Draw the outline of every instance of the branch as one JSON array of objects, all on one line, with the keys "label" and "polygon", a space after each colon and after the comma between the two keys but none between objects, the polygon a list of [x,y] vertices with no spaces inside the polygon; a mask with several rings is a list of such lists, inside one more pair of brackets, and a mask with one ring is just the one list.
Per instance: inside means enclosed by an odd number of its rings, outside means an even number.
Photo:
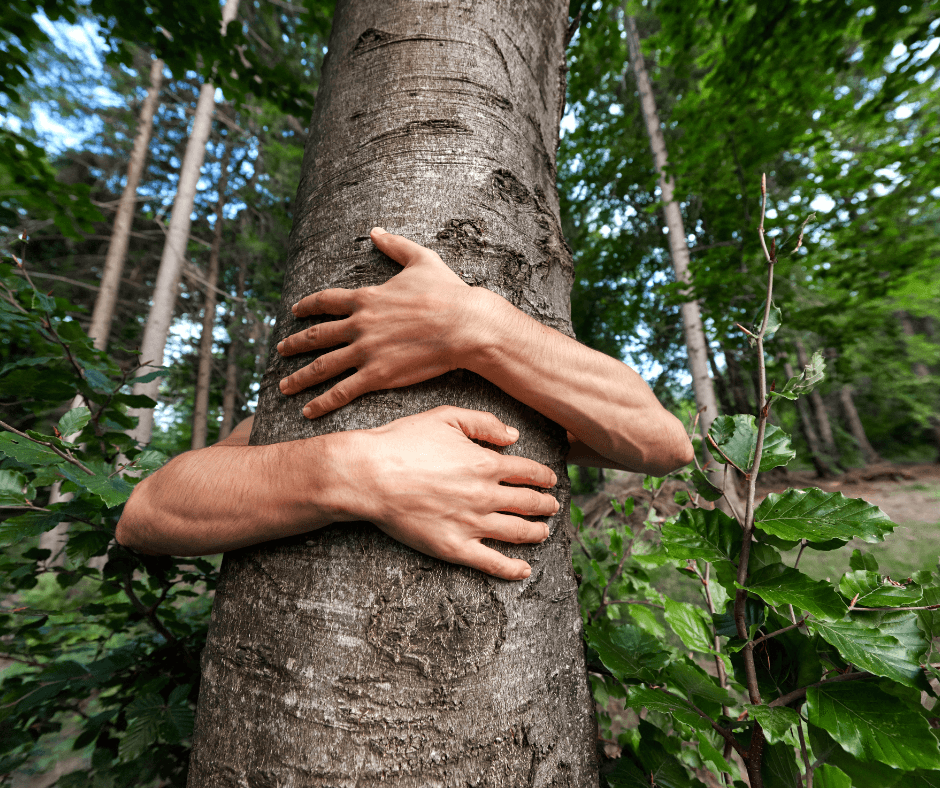
[{"label": "branch", "polygon": [[817,687],[831,683],[858,680],[865,680],[878,677],[876,675],[868,672],[855,672],[838,675],[828,680],[817,682],[798,689],[779,697],[770,703],[768,707],[775,707],[786,706],[794,701],[805,697],[808,689]]},{"label": "branch", "polygon": [[764,635],[752,641],[752,645],[755,646],[764,641],[801,626],[811,616],[808,614],[793,624]]}]

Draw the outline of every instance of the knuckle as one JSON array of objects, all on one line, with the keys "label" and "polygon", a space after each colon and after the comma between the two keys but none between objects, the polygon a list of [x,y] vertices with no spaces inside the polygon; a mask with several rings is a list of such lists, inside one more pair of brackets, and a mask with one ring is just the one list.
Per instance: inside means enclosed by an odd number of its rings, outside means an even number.
[{"label": "knuckle", "polygon": [[313,376],[319,377],[325,373],[325,364],[324,357],[322,355],[318,357],[310,364],[309,368]]},{"label": "knuckle", "polygon": [[305,335],[307,340],[311,342],[316,342],[320,334],[320,325],[309,326],[305,331]]}]

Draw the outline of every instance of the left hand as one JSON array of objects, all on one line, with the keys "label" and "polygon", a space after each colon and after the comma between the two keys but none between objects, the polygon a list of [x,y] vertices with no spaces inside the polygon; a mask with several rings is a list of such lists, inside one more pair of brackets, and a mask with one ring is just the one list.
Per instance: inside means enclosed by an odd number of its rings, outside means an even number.
[{"label": "left hand", "polygon": [[287,337],[276,348],[283,357],[347,343],[345,347],[328,352],[280,382],[280,391],[289,396],[355,367],[357,371],[305,405],[303,412],[310,420],[343,406],[364,393],[414,384],[440,375],[462,366],[460,359],[473,352],[474,320],[470,317],[482,302],[480,288],[471,288],[447,267],[436,253],[409,240],[374,227],[370,235],[377,248],[403,266],[403,270],[383,285],[356,289],[327,289],[306,297],[291,308],[297,318],[324,314],[349,316],[344,319],[322,323]]}]

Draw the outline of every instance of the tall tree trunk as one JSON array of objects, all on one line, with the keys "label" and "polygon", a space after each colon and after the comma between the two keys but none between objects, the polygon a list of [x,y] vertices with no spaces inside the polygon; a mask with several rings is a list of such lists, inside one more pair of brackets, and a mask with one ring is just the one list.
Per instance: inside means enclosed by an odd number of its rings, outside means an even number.
[{"label": "tall tree trunk", "polygon": [[[624,17],[631,64],[637,84],[644,119],[658,176],[668,234],[670,253],[677,282],[684,286],[683,296],[688,299],[681,305],[684,333],[697,407],[700,412],[699,421],[704,438],[718,413],[713,382],[709,374],[707,343],[699,305],[692,296],[689,269],[690,256],[680,207],[675,197],[675,180],[668,172],[668,155],[649,76],[642,53],[641,44],[634,17],[625,13]],[[729,483],[725,484],[719,474],[714,473],[716,485],[723,488],[727,499],[735,510],[743,514],[744,510],[735,483],[735,472],[729,467],[727,477]]]},{"label": "tall tree trunk", "polygon": [[[560,513],[550,520],[552,536],[541,545],[500,548],[535,563],[535,572],[524,582],[508,583],[419,554],[391,540],[371,524],[347,524],[225,555],[206,651],[188,785],[373,785],[384,779],[403,788],[434,785],[597,786],[593,708],[586,677],[565,490]],[[565,0],[439,4],[417,13],[407,0],[340,0],[337,8],[302,171],[275,341],[310,324],[293,318],[288,307],[302,296],[324,287],[378,285],[400,270],[370,244],[367,230],[376,223],[431,247],[468,283],[489,287],[543,322],[571,335],[568,296],[574,269],[559,224],[554,161],[564,97]],[[471,373],[458,371],[407,389],[374,393],[311,423],[301,416],[301,405],[322,386],[288,399],[280,395],[276,381],[312,358],[281,359],[273,352],[262,388],[252,442],[268,443],[347,429],[369,427],[445,404],[489,411],[521,430],[518,452],[565,473],[564,430]]]},{"label": "tall tree trunk", "polygon": [[713,353],[706,343],[706,349],[712,377],[714,381],[719,402],[723,411],[728,414],[733,413],[734,411],[725,379],[718,367]]},{"label": "tall tree trunk", "polygon": [[877,463],[882,461],[880,456],[870,443],[868,439],[854,403],[852,389],[847,385],[843,385],[839,390],[840,401],[853,437],[862,452],[865,465]]},{"label": "tall tree trunk", "polygon": [[737,357],[736,352],[725,343],[720,344],[725,359],[732,395],[737,413],[748,414],[755,414],[757,409],[753,404],[745,385],[745,376]]},{"label": "tall tree trunk", "polygon": [[200,341],[199,359],[194,397],[191,449],[205,448],[207,442],[209,393],[213,361],[212,347],[217,297],[216,290],[219,273],[219,264],[224,222],[223,214],[226,203],[226,193],[228,182],[228,169],[231,153],[231,144],[225,150],[220,162],[221,172],[217,186],[218,196],[216,207],[216,216],[212,242],[206,275],[207,285],[204,297],[204,311]]},{"label": "tall tree trunk", "polygon": [[[137,133],[135,137],[128,168],[127,179],[117,210],[97,296],[88,333],[97,349],[106,350],[125,260],[136,203],[137,190],[146,160],[162,80],[163,60],[157,58],[151,62],[150,85],[139,116]],[[61,565],[64,561],[61,551],[66,541],[69,523],[64,522],[39,536],[39,548],[52,551],[52,565]],[[51,489],[49,504],[71,500],[71,493],[61,493],[61,482],[56,482]],[[83,402],[81,395],[75,395],[68,409],[81,406]]]},{"label": "tall tree trunk", "polygon": [[[805,401],[802,397],[796,400],[797,408],[800,419],[802,430],[810,452],[811,460],[820,478],[832,477],[833,473],[825,459],[825,452],[812,421],[809,410]],[[784,360],[784,370],[788,380],[793,378],[795,373],[791,364]]]},{"label": "tall tree trunk", "polygon": [[[906,336],[911,337],[915,336],[916,332],[909,315],[903,311],[896,312],[896,314],[903,331]],[[929,417],[929,422],[933,431],[934,439],[938,450],[937,461],[940,462],[940,419],[936,412]],[[914,361],[912,364],[913,370],[916,376],[923,379],[929,377],[929,370],[926,364],[920,361]],[[936,402],[936,394],[934,398]]]},{"label": "tall tree trunk", "polygon": [[[141,362],[162,367],[165,347],[174,312],[183,262],[189,237],[192,210],[213,116],[215,86],[206,82],[201,88],[194,117],[193,126],[182,165],[169,228],[163,250],[153,297],[141,345]],[[130,433],[139,443],[149,443],[153,427],[153,408],[131,409],[130,413],[138,418],[138,426]],[[133,388],[134,395],[143,394],[155,400],[158,394],[160,381],[156,379],[145,383],[136,383]],[[236,14],[239,0],[226,0],[222,16],[223,31]]]},{"label": "tall tree trunk", "polygon": [[226,438],[231,432],[235,425],[236,396],[238,388],[238,360],[242,346],[242,326],[244,311],[244,296],[245,282],[248,260],[248,256],[243,254],[240,263],[236,288],[236,301],[228,328],[230,342],[226,357],[225,386],[223,392],[223,418],[220,427],[219,440]]},{"label": "tall tree trunk", "polygon": [[[814,388],[809,394],[809,401],[816,417],[816,421],[819,427],[819,435],[825,451],[838,462],[839,454],[835,442],[834,435],[825,403],[818,389]],[[797,358],[801,369],[805,369],[809,362],[805,347],[800,339],[796,339],[794,343],[797,354]]]},{"label": "tall tree trunk", "polygon": [[105,350],[107,346],[114,312],[125,262],[136,204],[137,190],[147,157],[154,118],[163,76],[164,61],[155,58],[151,64],[149,89],[141,110],[127,174],[127,179],[118,207],[109,244],[101,280],[100,289],[96,300],[88,333],[97,349]]}]

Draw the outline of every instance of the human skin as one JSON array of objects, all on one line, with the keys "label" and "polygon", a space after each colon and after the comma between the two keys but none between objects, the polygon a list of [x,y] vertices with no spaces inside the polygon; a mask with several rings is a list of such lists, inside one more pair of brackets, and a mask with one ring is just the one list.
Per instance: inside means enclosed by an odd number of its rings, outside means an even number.
[{"label": "human skin", "polygon": [[[482,538],[517,543],[542,542],[548,535],[547,525],[517,516],[551,516],[559,506],[554,496],[510,483],[550,489],[556,482],[553,471],[531,460],[501,454],[474,444],[473,439],[504,447],[516,441],[519,433],[490,414],[444,406],[373,429],[344,432],[266,446],[248,446],[249,419],[217,446],[183,454],[137,485],[118,524],[117,541],[146,553],[185,555],[210,554],[309,531],[336,522],[368,520],[401,542],[431,556],[472,567],[511,581],[529,576],[529,565],[482,544]],[[313,419],[344,405],[364,393],[414,384],[458,368],[470,369],[566,428],[571,446],[568,461],[662,475],[691,461],[693,449],[680,422],[666,411],[634,370],[533,320],[490,290],[468,287],[430,249],[375,228],[371,239],[382,252],[403,265],[403,270],[383,285],[355,290],[331,289],[310,295],[293,307],[294,316],[347,315],[344,319],[322,323],[286,338],[277,348],[283,356],[342,345],[281,381],[281,392],[292,395],[354,367],[357,371],[303,406],[305,416]]]}]

